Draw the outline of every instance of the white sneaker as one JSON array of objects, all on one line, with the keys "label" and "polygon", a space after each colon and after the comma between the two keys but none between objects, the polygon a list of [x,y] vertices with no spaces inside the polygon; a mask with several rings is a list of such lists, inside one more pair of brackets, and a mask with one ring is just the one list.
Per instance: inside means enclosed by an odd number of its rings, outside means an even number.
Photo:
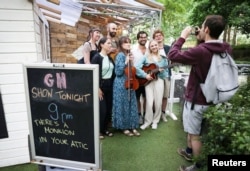
[{"label": "white sneaker", "polygon": [[187,167],[183,166],[180,166],[179,171],[196,171],[199,169],[195,166],[197,165],[192,165]]},{"label": "white sneaker", "polygon": [[145,130],[148,126],[144,124],[140,126],[141,131],[142,130]]},{"label": "white sneaker", "polygon": [[168,110],[165,111],[166,115],[169,115],[170,111]]},{"label": "white sneaker", "polygon": [[174,113],[170,113],[169,116],[174,120],[178,120],[175,114]]},{"label": "white sneaker", "polygon": [[166,115],[170,117],[174,120],[178,120],[175,114],[174,113],[170,113],[170,111],[168,109],[166,112]]},{"label": "white sneaker", "polygon": [[152,125],[152,129],[157,129],[158,125],[154,123]]},{"label": "white sneaker", "polygon": [[162,114],[162,117],[161,115],[163,122],[167,122],[167,119],[165,115],[166,114]]}]

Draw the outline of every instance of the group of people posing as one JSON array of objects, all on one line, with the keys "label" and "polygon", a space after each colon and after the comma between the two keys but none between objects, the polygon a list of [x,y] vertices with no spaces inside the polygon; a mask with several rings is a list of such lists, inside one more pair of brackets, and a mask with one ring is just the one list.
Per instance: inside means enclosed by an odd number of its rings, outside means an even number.
[{"label": "group of people posing", "polygon": [[160,30],[155,30],[152,39],[148,43],[148,33],[144,31],[138,31],[137,36],[138,44],[132,47],[131,39],[127,36],[116,37],[117,30],[117,26],[114,22],[107,25],[107,36],[101,36],[101,31],[96,28],[90,30],[87,40],[83,45],[83,58],[79,60],[79,63],[90,64],[99,64],[99,92],[98,92],[100,103],[100,139],[102,139],[106,136],[113,137],[113,132],[109,129],[111,123],[113,128],[121,131],[127,136],[140,136],[138,129],[144,130],[150,126],[154,129],[157,129],[161,117],[164,122],[167,122],[166,115],[166,109],[170,86],[171,69],[169,68],[170,62],[167,56],[170,46],[164,44],[164,33]]},{"label": "group of people posing", "polygon": [[[94,29],[90,31],[90,39],[84,45],[84,59],[85,63],[99,64],[100,78],[99,94],[100,104],[100,138],[104,138],[104,135],[113,137],[113,133],[108,130],[108,124],[112,117],[112,127],[121,131],[128,136],[141,136],[138,130],[139,126],[143,130],[150,126],[156,130],[160,119],[167,122],[165,113],[169,91],[171,72],[171,63],[179,63],[191,66],[189,77],[184,96],[185,100],[182,113],[184,130],[187,134],[187,147],[177,149],[177,152],[186,159],[190,161],[198,157],[201,152],[202,144],[200,137],[202,132],[203,114],[212,103],[207,103],[199,85],[200,83],[205,81],[212,59],[213,54],[227,52],[232,54],[232,47],[227,43],[219,40],[219,37],[226,27],[226,23],[223,17],[219,15],[208,15],[203,22],[200,28],[197,29],[195,34],[198,44],[194,47],[184,51],[181,48],[192,31],[192,27],[188,26],[181,33],[180,37],[175,41],[171,47],[164,45],[164,33],[160,30],[155,30],[151,39],[146,46],[148,35],[145,31],[139,31],[137,34],[138,45],[131,49],[131,40],[125,36],[120,37],[117,42],[115,39],[117,28],[116,24],[112,23],[108,24],[107,31],[107,36],[100,39],[100,30]],[[201,162],[197,160],[190,166],[180,166],[179,171],[197,171],[201,166]],[[144,103],[140,103],[142,98]],[[145,116],[144,120],[139,120]],[[98,45],[95,44],[98,40]]]}]

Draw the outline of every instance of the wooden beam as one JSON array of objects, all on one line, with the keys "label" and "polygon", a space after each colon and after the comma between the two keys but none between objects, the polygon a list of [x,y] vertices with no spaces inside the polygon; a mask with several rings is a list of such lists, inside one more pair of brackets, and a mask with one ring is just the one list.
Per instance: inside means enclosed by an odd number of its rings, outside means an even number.
[{"label": "wooden beam", "polygon": [[81,15],[80,21],[82,21],[88,23],[90,21],[92,21],[104,24],[105,25],[110,22],[117,22],[117,24],[120,23],[124,24],[128,22],[129,21],[125,21],[117,19],[113,17],[105,16],[104,15],[101,17],[98,15]]},{"label": "wooden beam", "polygon": [[55,18],[48,16],[45,15],[45,18],[49,21],[54,22],[60,24],[61,22],[61,21]]},{"label": "wooden beam", "polygon": [[113,0],[101,0],[101,2],[106,3],[112,3]]},{"label": "wooden beam", "polygon": [[100,16],[90,15],[81,15],[81,18],[96,22],[101,23],[105,23],[105,20],[104,19],[99,17]]},{"label": "wooden beam", "polygon": [[122,5],[130,6],[132,4],[124,2],[123,2],[119,0],[114,0],[114,3]]},{"label": "wooden beam", "polygon": [[37,4],[39,8],[42,8],[46,10],[51,11],[58,14],[61,14],[61,11],[59,11],[53,8],[51,8],[42,4],[38,3]]},{"label": "wooden beam", "polygon": [[60,0],[46,0],[49,2],[59,5],[60,4]]},{"label": "wooden beam", "polygon": [[57,19],[57,20],[61,20],[61,15],[54,15],[54,14],[47,11],[42,11],[42,13],[46,16]]},{"label": "wooden beam", "polygon": [[164,6],[159,4],[155,2],[155,3],[149,0],[135,0],[135,1],[143,4],[149,6],[153,8],[162,9],[160,10],[165,10],[165,7]]}]

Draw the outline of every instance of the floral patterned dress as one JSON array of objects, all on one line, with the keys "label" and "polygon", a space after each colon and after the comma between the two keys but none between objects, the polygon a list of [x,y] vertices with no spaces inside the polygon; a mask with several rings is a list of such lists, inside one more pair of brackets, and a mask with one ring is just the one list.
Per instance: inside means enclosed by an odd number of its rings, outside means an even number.
[{"label": "floral patterned dress", "polygon": [[126,57],[124,53],[120,52],[116,57],[115,68],[115,72],[116,76],[114,80],[113,87],[113,112],[112,123],[114,128],[123,130],[128,129],[137,129],[139,126],[139,118],[137,106],[137,102],[135,92],[135,90],[127,90],[125,87],[125,82],[127,78],[126,73],[125,75],[124,69],[126,68],[125,61]]}]

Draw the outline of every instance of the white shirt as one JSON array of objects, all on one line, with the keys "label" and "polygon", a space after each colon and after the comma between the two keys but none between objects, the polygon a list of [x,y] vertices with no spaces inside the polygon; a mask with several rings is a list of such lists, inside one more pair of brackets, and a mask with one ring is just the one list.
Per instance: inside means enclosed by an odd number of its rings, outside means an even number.
[{"label": "white shirt", "polygon": [[167,57],[167,54],[165,53],[164,48],[160,49],[159,50],[160,55]]},{"label": "white shirt", "polygon": [[136,45],[136,47],[135,45],[131,51],[132,55],[133,53],[134,59],[134,65],[136,65],[138,61],[142,60],[140,59],[143,58],[148,52],[147,53],[147,49],[146,47],[146,51],[144,55],[140,49],[139,50],[139,45]]}]

